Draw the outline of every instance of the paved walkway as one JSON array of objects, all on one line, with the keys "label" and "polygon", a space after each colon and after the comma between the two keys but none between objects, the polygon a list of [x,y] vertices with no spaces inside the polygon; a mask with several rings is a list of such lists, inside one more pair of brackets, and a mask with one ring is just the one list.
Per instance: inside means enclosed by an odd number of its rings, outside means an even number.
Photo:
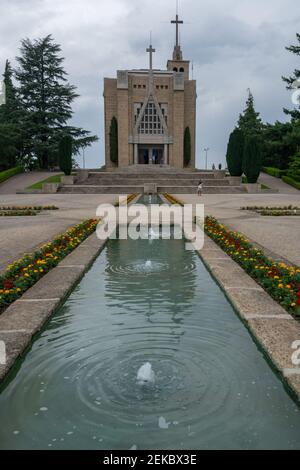
[{"label": "paved walkway", "polygon": [[205,214],[214,216],[230,228],[244,233],[248,238],[259,244],[278,258],[286,259],[292,263],[300,266],[300,252],[299,248],[300,232],[300,217],[289,216],[281,217],[269,217],[260,216],[256,213],[251,211],[240,211],[241,206],[250,206],[254,205],[261,206],[285,206],[290,204],[300,206],[300,191],[296,194],[253,194],[219,195],[204,195],[201,199],[195,195],[175,195],[179,199],[187,203],[201,203],[205,205]]},{"label": "paved walkway", "polygon": [[16,194],[17,191],[23,191],[30,186],[49,177],[59,173],[52,172],[46,171],[39,172],[32,172],[19,174],[0,184],[0,195],[5,194]]},{"label": "paved walkway", "polygon": [[102,203],[112,203],[117,201],[118,196],[112,195],[71,195],[59,194],[47,195],[40,194],[36,195],[0,195],[0,205],[55,205],[61,209],[57,211],[48,211],[32,217],[0,217],[0,273],[13,261],[20,258],[25,252],[31,252],[39,246],[50,240],[55,236],[63,232],[68,228],[84,220],[95,217],[98,205]]},{"label": "paved walkway", "polygon": [[265,173],[261,173],[259,180],[260,183],[265,185],[271,189],[277,190],[280,192],[278,193],[287,194],[299,194],[300,192],[299,190],[284,182],[282,179],[273,177]]}]

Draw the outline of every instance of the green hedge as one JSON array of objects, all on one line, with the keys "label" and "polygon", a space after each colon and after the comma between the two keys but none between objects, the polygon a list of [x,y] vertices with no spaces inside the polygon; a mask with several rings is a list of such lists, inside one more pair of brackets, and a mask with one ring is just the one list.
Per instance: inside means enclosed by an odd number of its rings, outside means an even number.
[{"label": "green hedge", "polygon": [[283,176],[282,179],[283,181],[299,190],[300,190],[300,182],[295,181],[294,179],[288,176]]},{"label": "green hedge", "polygon": [[23,172],[23,168],[21,167],[17,167],[6,170],[2,172],[0,172],[0,183],[1,183],[18,174]]},{"label": "green hedge", "polygon": [[288,170],[281,170],[277,168],[273,167],[263,167],[262,171],[270,175],[271,176],[278,178],[281,178],[286,175],[287,171]]}]

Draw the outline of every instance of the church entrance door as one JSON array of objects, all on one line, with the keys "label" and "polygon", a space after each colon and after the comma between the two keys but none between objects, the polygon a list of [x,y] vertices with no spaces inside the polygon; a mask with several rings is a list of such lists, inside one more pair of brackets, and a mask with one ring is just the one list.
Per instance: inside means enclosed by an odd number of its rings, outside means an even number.
[{"label": "church entrance door", "polygon": [[164,163],[164,147],[161,145],[151,146],[153,145],[146,145],[140,146],[139,144],[138,151],[138,163],[142,165],[149,165],[147,164],[159,165]]}]

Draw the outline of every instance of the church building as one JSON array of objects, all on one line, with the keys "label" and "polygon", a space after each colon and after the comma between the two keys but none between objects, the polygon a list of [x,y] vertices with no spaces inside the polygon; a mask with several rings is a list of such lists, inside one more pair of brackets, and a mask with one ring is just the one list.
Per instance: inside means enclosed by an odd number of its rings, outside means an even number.
[{"label": "church building", "polygon": [[[179,39],[179,24],[183,23],[176,14],[176,19],[171,23],[176,25],[176,40],[172,59],[168,60],[166,70],[162,70],[153,68],[153,55],[155,51],[151,44],[147,51],[149,55],[149,69],[117,70],[117,78],[104,78],[105,138],[105,153],[106,169],[117,167],[122,168],[134,165],[162,165],[180,169],[186,166],[191,169],[195,168],[196,110],[196,81],[190,79],[190,60],[184,60]],[[117,141],[117,163],[112,156],[112,142],[111,134],[114,124],[117,129],[114,134]]]}]

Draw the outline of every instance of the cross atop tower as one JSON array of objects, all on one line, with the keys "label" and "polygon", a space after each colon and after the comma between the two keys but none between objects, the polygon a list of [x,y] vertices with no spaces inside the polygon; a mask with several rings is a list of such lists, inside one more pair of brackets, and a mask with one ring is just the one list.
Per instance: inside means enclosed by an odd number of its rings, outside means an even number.
[{"label": "cross atop tower", "polygon": [[149,67],[150,71],[152,71],[153,61],[153,53],[157,52],[156,51],[152,46],[151,43],[149,47],[149,48],[146,49],[146,52],[149,53]]},{"label": "cross atop tower", "polygon": [[171,21],[171,24],[175,24],[176,26],[176,43],[174,49],[173,56],[173,60],[182,60],[182,53],[181,48],[179,42],[179,25],[185,23],[181,20],[179,20],[179,16],[177,12],[176,17],[176,19]]}]

